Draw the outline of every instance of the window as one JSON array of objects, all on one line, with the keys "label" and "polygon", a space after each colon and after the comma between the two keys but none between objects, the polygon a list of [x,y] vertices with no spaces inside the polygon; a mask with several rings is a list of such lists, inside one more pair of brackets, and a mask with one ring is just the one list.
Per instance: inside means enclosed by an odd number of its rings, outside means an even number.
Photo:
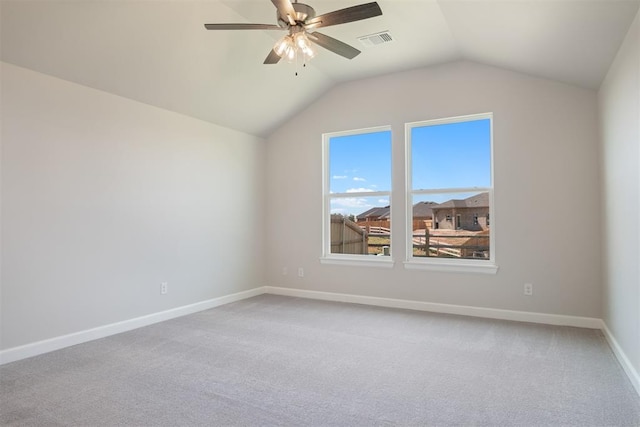
[{"label": "window", "polygon": [[[493,209],[492,156],[492,113],[411,123],[405,126],[406,150],[407,224],[407,268],[465,269],[479,271],[495,272],[494,237],[489,222],[489,216]],[[428,212],[422,210],[420,219],[414,215],[418,204],[429,206]]]},{"label": "window", "polygon": [[323,196],[324,200],[323,219],[323,262],[370,261],[375,265],[389,264],[391,252],[391,133],[390,127],[380,127],[371,129],[323,134]]}]

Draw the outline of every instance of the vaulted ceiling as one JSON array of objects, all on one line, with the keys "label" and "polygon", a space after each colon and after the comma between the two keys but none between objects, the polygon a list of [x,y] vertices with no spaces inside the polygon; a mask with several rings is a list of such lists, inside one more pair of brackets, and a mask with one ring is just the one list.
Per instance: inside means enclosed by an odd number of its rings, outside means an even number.
[{"label": "vaulted ceiling", "polygon": [[[262,65],[264,59],[282,33],[271,31],[206,31],[203,23],[242,22],[274,24],[276,20],[275,6],[268,0],[144,0],[57,1],[1,0],[1,57],[3,61],[145,103],[264,137],[323,93],[341,82],[459,60],[470,60],[593,89],[598,88],[640,6],[639,0],[377,0],[384,15],[366,20],[324,28],[322,32],[362,50],[362,54],[350,61],[319,47],[317,56],[304,67],[283,61],[275,65]],[[308,0],[318,15],[369,1]],[[394,41],[365,47],[357,37],[388,30]]]}]

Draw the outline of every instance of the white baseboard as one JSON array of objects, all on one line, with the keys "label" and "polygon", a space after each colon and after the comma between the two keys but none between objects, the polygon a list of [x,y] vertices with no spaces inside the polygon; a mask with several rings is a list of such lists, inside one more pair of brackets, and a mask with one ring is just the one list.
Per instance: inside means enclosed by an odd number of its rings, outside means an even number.
[{"label": "white baseboard", "polygon": [[609,329],[604,321],[602,323],[602,328],[604,335],[608,342],[612,350],[631,382],[640,397],[640,375],[626,355]]},{"label": "white baseboard", "polygon": [[263,286],[253,289],[224,296],[164,311],[102,326],[21,346],[0,351],[0,365],[46,353],[74,345],[113,335],[190,314],[205,310],[265,293]]},{"label": "white baseboard", "polygon": [[408,309],[423,311],[461,315],[506,320],[585,328],[602,330],[613,352],[629,378],[638,395],[640,395],[640,376],[637,372],[603,320],[595,318],[528,312],[455,305],[386,298],[316,291],[280,287],[264,286],[265,293],[288,296],[322,300],[363,304],[377,306]]},{"label": "white baseboard", "polygon": [[368,305],[442,313],[497,319],[555,325],[570,326],[594,329],[602,329],[602,320],[595,318],[561,315],[488,308],[446,304],[387,298],[306,290],[268,286],[264,287],[266,293],[280,295],[341,302],[355,303]]}]

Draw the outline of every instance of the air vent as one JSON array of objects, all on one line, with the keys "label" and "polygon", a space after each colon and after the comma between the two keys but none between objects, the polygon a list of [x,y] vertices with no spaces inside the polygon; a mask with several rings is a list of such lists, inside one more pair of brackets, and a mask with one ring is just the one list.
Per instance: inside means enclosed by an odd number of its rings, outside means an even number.
[{"label": "air vent", "polygon": [[388,31],[383,31],[374,34],[358,37],[358,39],[363,45],[368,47],[390,42],[394,40]]}]

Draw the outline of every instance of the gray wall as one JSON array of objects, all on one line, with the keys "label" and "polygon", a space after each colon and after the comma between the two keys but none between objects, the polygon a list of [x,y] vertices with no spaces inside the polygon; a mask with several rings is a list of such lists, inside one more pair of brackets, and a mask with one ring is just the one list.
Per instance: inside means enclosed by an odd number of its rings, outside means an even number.
[{"label": "gray wall", "polygon": [[604,242],[606,249],[604,253],[604,267],[603,318],[608,328],[636,371],[636,381],[640,384],[640,337],[640,223],[640,109],[640,14],[638,14],[606,77],[599,92],[603,181],[603,208]]},{"label": "gray wall", "polygon": [[[263,279],[263,246],[264,166],[265,147],[262,139],[3,63],[2,68],[2,198],[1,349],[6,349],[258,287]],[[169,293],[160,296],[160,282],[169,282]]]},{"label": "gray wall", "polygon": [[[346,83],[334,88],[268,138],[267,194],[268,250],[267,281],[269,285],[322,291],[443,303],[599,318],[601,314],[600,202],[598,162],[597,95],[592,91],[469,62],[457,62],[446,65]],[[405,270],[402,263],[405,257],[404,241],[395,237],[393,252],[397,264],[391,269],[320,264],[321,248],[321,133],[391,124],[393,133],[393,185],[399,191],[404,181],[404,122],[487,112],[494,112],[495,211],[492,215],[492,228],[496,236],[496,260],[500,270],[494,275]],[[404,195],[400,191],[393,196],[395,231],[404,230]],[[301,278],[294,274],[282,275],[283,266],[291,272],[302,266],[306,274]],[[523,296],[524,282],[534,283],[534,296]]]}]

